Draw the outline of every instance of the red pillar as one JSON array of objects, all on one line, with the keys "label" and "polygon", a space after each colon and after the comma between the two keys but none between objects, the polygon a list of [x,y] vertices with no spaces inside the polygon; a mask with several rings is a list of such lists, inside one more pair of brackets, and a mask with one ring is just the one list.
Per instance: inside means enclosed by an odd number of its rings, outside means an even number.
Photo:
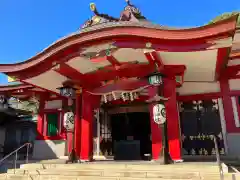
[{"label": "red pillar", "polygon": [[82,96],[81,94],[77,94],[76,98],[75,109],[75,143],[74,141],[75,145],[75,148],[77,156],[80,157],[80,149],[81,145],[80,147],[81,139],[81,111],[82,105],[81,107],[82,101]]},{"label": "red pillar", "polygon": [[45,99],[47,99],[43,96],[40,96],[39,112],[37,116],[37,135],[36,139],[39,140],[45,139],[44,138],[44,128],[43,130],[44,126],[44,113],[43,113],[45,105]]},{"label": "red pillar", "polygon": [[181,152],[180,137],[179,114],[177,106],[176,91],[176,83],[174,78],[165,78],[164,81],[164,97],[170,98],[169,99],[169,100],[165,102],[166,114],[167,121],[168,137],[169,148],[170,154],[173,160],[177,160],[181,159]]},{"label": "red pillar", "polygon": [[94,109],[99,107],[100,105],[100,97],[98,96],[92,95],[85,91],[83,91],[82,96],[82,110],[81,129],[81,135],[80,156],[82,160],[90,160],[92,159],[93,151],[93,123]]},{"label": "red pillar", "polygon": [[[155,105],[149,105],[150,117],[151,125],[152,141],[152,157],[155,161],[156,160],[160,157],[159,156],[162,146],[162,132],[160,128],[158,126],[154,121],[153,116],[153,106]],[[157,89],[159,88],[153,86],[148,89],[149,98],[150,98],[154,97],[157,93]]]},{"label": "red pillar", "polygon": [[224,109],[224,113],[226,124],[226,129],[228,133],[230,133],[239,132],[239,128],[237,128],[235,124],[234,119],[233,109],[232,102],[230,94],[230,90],[229,86],[228,79],[221,79],[220,81],[220,85],[222,96],[222,100]]},{"label": "red pillar", "polygon": [[72,131],[68,131],[67,134],[67,142],[68,140],[67,144],[68,150],[69,155],[72,151],[72,138],[73,140],[72,136],[73,138],[72,134],[73,135]]}]

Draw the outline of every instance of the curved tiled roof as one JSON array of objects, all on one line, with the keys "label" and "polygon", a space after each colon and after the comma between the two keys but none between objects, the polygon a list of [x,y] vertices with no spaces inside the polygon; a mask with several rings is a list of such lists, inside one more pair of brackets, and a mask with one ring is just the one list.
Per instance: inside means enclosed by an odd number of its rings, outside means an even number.
[{"label": "curved tiled roof", "polygon": [[[239,15],[240,13],[240,12],[236,11],[237,12],[227,12],[220,15],[216,17],[209,22],[209,24],[218,22],[218,21],[226,19],[234,15]],[[237,21],[237,26],[240,27],[240,15]]]},{"label": "curved tiled roof", "polygon": [[24,89],[33,88],[33,86],[32,85],[28,85],[20,83],[16,84],[12,84],[0,85],[0,93],[3,92],[16,91],[14,90]]},{"label": "curved tiled roof", "polygon": [[153,38],[167,40],[173,40],[173,41],[197,39],[215,37],[218,35],[231,33],[233,36],[236,26],[236,21],[239,16],[235,15],[227,19],[211,24],[199,27],[179,29],[175,29],[158,25],[147,21],[126,21],[108,22],[84,28],[76,32],[62,38],[58,40],[45,49],[41,52],[26,61],[14,64],[0,64],[0,72],[5,72],[3,73],[21,71],[25,69],[33,66],[39,63],[44,61],[47,57],[52,55],[61,50],[62,50],[62,47],[67,47],[67,42],[70,46],[70,44],[83,43],[87,43],[91,41],[95,41],[101,39],[111,39],[111,37],[124,36],[140,37],[149,38]]}]

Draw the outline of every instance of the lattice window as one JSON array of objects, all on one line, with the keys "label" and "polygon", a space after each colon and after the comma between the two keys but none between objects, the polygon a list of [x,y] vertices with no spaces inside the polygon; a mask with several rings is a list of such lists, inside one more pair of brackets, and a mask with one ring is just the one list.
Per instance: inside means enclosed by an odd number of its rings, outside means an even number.
[{"label": "lattice window", "polygon": [[100,119],[100,133],[101,141],[100,145],[101,153],[104,155],[112,155],[112,134],[110,119],[108,117],[107,113],[103,113],[103,114]]}]

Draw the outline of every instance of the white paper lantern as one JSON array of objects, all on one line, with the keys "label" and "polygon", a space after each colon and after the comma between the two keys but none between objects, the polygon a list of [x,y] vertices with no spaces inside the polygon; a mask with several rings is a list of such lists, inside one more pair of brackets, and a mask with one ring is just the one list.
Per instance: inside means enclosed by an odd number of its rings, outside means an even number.
[{"label": "white paper lantern", "polygon": [[69,131],[72,131],[74,128],[74,121],[75,117],[73,112],[66,112],[64,115],[64,123],[63,124],[65,128]]}]

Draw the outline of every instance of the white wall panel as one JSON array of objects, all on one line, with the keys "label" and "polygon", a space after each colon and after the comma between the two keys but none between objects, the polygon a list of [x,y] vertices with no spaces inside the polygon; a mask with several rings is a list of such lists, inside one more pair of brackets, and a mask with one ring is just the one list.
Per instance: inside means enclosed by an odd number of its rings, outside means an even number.
[{"label": "white wall panel", "polygon": [[47,101],[45,104],[45,109],[61,109],[62,107],[62,100],[53,100],[51,101]]},{"label": "white wall panel", "polygon": [[212,83],[206,82],[184,82],[182,86],[183,87],[178,88],[177,91],[181,95],[189,95],[200,94],[216,92],[220,92],[220,87],[219,82],[210,82]]},{"label": "white wall panel", "polygon": [[230,90],[240,90],[240,79],[230,79],[229,82],[229,86]]}]

